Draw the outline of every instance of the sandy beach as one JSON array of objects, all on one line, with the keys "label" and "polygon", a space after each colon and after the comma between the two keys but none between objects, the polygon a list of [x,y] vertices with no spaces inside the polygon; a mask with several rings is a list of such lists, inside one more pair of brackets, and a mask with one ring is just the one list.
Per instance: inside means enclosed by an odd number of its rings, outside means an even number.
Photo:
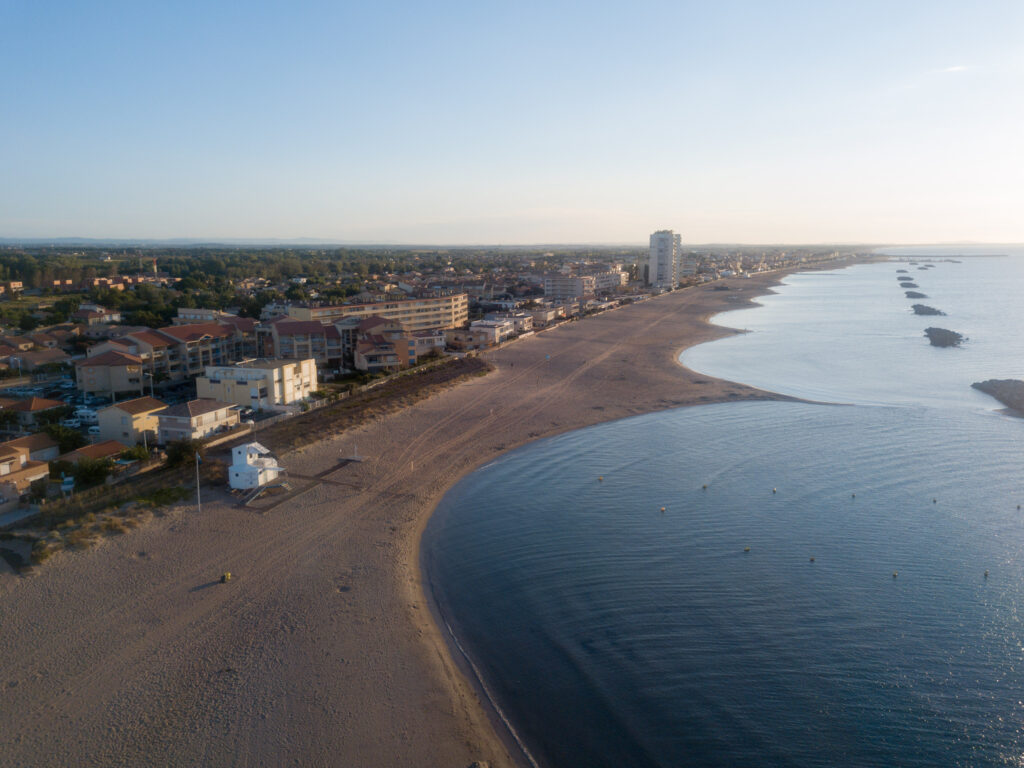
[{"label": "sandy beach", "polygon": [[[696,374],[676,363],[682,348],[733,333],[705,322],[711,314],[744,306],[777,282],[776,274],[726,281],[729,291],[704,287],[677,292],[543,332],[486,355],[497,370],[345,434],[281,456],[284,466],[306,476],[324,472],[355,451],[364,459],[331,472],[306,492],[264,513],[236,506],[225,492],[206,490],[200,514],[194,504],[177,506],[138,529],[86,551],[57,556],[29,578],[0,573],[0,729],[4,735],[0,766],[83,766],[466,766],[485,760],[491,767],[520,765],[521,757],[499,736],[471,681],[454,660],[425,600],[419,562],[420,534],[440,498],[459,478],[503,452],[537,438],[619,418],[678,406],[743,399],[781,399],[775,395]],[[224,570],[235,576],[228,585],[217,581]]]}]

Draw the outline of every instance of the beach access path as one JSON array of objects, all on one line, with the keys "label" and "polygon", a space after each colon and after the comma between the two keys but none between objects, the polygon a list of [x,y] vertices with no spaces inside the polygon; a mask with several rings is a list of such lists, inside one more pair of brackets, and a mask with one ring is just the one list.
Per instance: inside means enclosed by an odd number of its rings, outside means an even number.
[{"label": "beach access path", "polygon": [[[281,456],[283,465],[306,476],[318,475],[357,450],[363,461],[342,466],[320,483],[264,514],[236,506],[224,492],[206,490],[201,511],[182,503],[135,530],[82,552],[61,553],[28,577],[0,574],[0,766],[404,766],[464,768],[479,760],[495,768],[521,762],[495,728],[473,685],[454,660],[424,598],[419,561],[420,535],[440,497],[462,476],[506,451],[531,440],[610,420],[683,405],[778,396],[691,372],[676,363],[681,349],[734,332],[704,322],[713,313],[741,307],[776,283],[778,275],[765,274],[679,291],[552,329],[486,354],[497,369],[344,434]],[[234,574],[229,584],[218,583],[225,570]]]}]

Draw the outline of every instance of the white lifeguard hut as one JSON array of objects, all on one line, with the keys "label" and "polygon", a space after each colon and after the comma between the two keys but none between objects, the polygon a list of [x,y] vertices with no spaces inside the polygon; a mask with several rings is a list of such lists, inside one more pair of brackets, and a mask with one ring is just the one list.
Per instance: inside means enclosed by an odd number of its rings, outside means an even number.
[{"label": "white lifeguard hut", "polygon": [[284,468],[278,465],[277,459],[270,455],[269,449],[257,442],[252,442],[234,447],[232,451],[232,463],[229,468],[229,484],[232,489],[243,490],[250,490],[260,488],[276,480],[285,472]]}]

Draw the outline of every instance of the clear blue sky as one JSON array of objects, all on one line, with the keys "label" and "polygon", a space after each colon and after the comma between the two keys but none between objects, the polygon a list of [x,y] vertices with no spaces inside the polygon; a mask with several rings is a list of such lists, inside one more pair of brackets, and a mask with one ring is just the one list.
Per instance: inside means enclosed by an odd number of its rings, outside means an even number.
[{"label": "clear blue sky", "polygon": [[1020,0],[814,1],[450,2],[193,2],[0,0],[0,236],[328,238],[359,241],[454,243],[643,242],[654,228],[675,228],[687,242],[861,242],[1024,241],[1024,4]]}]

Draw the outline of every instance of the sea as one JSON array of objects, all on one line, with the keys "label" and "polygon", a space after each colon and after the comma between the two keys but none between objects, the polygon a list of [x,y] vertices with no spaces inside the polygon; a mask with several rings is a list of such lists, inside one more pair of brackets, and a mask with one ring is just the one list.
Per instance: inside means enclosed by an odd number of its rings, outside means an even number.
[{"label": "sea", "polygon": [[[463,479],[442,501],[423,538],[424,567],[442,618],[531,763],[546,768],[656,766],[1024,766],[1024,500],[1024,422],[969,385],[989,378],[1024,378],[1024,247],[888,249],[890,260],[788,276],[759,306],[718,315],[714,322],[748,332],[689,349],[681,363],[703,373],[802,398],[805,402],[742,402],[681,408],[604,424],[522,446]],[[957,331],[967,338],[959,348],[932,347],[923,332],[929,325]],[[941,310],[946,316],[916,316],[915,302]],[[905,290],[917,290],[928,298],[907,299]]]}]

